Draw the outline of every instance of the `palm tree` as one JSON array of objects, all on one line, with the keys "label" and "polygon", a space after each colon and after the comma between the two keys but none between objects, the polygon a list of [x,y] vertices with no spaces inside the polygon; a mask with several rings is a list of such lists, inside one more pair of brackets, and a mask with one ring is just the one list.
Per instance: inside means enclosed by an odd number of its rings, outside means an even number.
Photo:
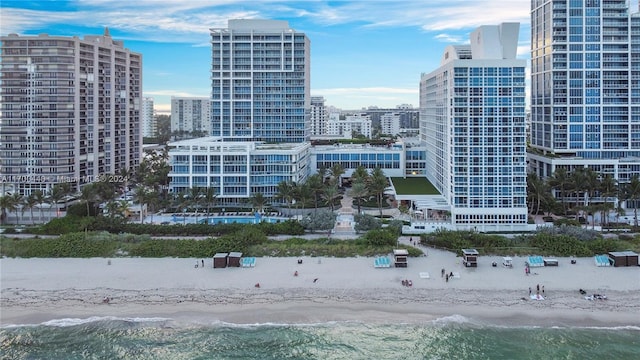
[{"label": "palm tree", "polygon": [[331,185],[327,186],[326,186],[323,192],[322,196],[328,203],[331,209],[331,211],[334,211],[334,200],[340,197],[340,194],[338,190],[335,186]]},{"label": "palm tree", "polygon": [[527,195],[529,206],[529,215],[538,214],[541,208],[542,203],[549,192],[549,190],[544,181],[538,177],[539,176],[535,173],[532,172],[527,174]]},{"label": "palm tree", "polygon": [[367,170],[364,166],[360,165],[354,170],[354,171],[351,176],[352,180],[353,183],[358,182],[367,183],[369,176],[369,174]]},{"label": "palm tree", "polygon": [[24,205],[24,208],[28,208],[30,212],[30,216],[33,224],[35,225],[35,222],[33,214],[33,207],[38,204],[38,200],[35,195],[35,191],[28,194],[30,195],[26,197]]},{"label": "palm tree", "polygon": [[267,204],[267,200],[262,193],[258,192],[259,193],[255,193],[250,197],[250,201],[253,209],[255,209],[257,212],[262,213],[264,209],[264,208]]},{"label": "palm tree", "polygon": [[17,213],[16,214],[16,225],[21,221],[20,217],[20,213],[18,213],[18,208],[22,206],[24,197],[20,194],[20,193],[16,192],[12,195],[13,208],[13,212]]},{"label": "palm tree", "polygon": [[550,187],[558,191],[562,203],[563,213],[566,213],[566,208],[565,199],[567,191],[569,187],[569,180],[568,173],[566,168],[556,168],[552,176],[548,182]]},{"label": "palm tree", "polygon": [[59,217],[59,206],[58,202],[62,200],[63,200],[66,195],[63,188],[60,184],[55,184],[52,188],[49,194],[48,193],[48,198],[49,202],[53,205],[55,205],[56,213],[56,217]]},{"label": "palm tree", "polygon": [[330,171],[331,177],[336,187],[340,187],[341,185],[341,178],[345,171],[344,167],[339,163],[335,163],[331,168]]},{"label": "palm tree", "polygon": [[278,191],[276,197],[283,200],[290,210],[293,202],[296,191],[297,184],[292,181],[282,181],[277,185]]},{"label": "palm tree", "polygon": [[41,222],[44,222],[43,217],[44,219],[42,206],[46,200],[46,198],[42,190],[37,189],[32,192],[31,192],[30,196],[33,196],[34,200],[39,207],[40,219]]},{"label": "palm tree", "polygon": [[11,195],[2,195],[4,196],[0,196],[0,216],[1,224],[3,224],[4,225],[9,213],[14,211],[17,209],[17,205],[15,202],[15,198]]},{"label": "palm tree", "polygon": [[318,201],[322,196],[323,191],[325,190],[325,186],[322,180],[322,176],[318,174],[314,174],[309,177],[305,183],[311,190],[314,195],[314,203],[316,211],[318,207]]},{"label": "palm tree", "polygon": [[207,187],[204,191],[204,199],[206,203],[207,209],[207,217],[209,217],[211,212],[212,205],[215,205],[215,201],[217,197],[216,190],[216,188],[212,187]]},{"label": "palm tree", "polygon": [[380,215],[382,218],[382,203],[384,199],[384,192],[388,185],[388,180],[381,168],[378,167],[373,170],[369,179],[368,188],[369,192],[375,196],[378,204]]},{"label": "palm tree", "polygon": [[361,181],[357,181],[352,184],[350,191],[350,193],[351,197],[355,199],[357,204],[358,214],[362,213],[361,212],[361,203],[362,199],[368,196],[369,196],[369,191],[365,182]]},{"label": "palm tree", "polygon": [[638,208],[637,204],[640,197],[640,178],[638,175],[634,175],[626,186],[624,191],[625,195],[624,197],[631,201],[633,203],[634,211],[634,226],[638,228]]},{"label": "palm tree", "polygon": [[[144,219],[142,215],[144,207],[151,201],[151,196],[148,194],[154,191],[148,188],[143,185],[139,185],[135,190],[134,195],[134,203],[138,203],[140,207],[141,216],[140,217],[140,222],[143,223]],[[153,222],[153,220],[150,221]]]},{"label": "palm tree", "polygon": [[[607,200],[611,197],[615,197],[618,191],[617,186],[617,182],[610,174],[606,174],[602,179],[600,185],[600,191],[604,199],[603,218],[604,224],[608,224],[608,211],[616,207],[612,204],[612,206],[608,206]],[[605,216],[605,211],[606,213],[607,216]]]},{"label": "palm tree", "polygon": [[91,184],[87,184],[82,188],[81,195],[80,199],[84,201],[86,204],[87,216],[91,216],[90,206],[90,202],[91,203],[95,202],[97,198],[95,189],[96,187],[95,183],[89,183]]}]

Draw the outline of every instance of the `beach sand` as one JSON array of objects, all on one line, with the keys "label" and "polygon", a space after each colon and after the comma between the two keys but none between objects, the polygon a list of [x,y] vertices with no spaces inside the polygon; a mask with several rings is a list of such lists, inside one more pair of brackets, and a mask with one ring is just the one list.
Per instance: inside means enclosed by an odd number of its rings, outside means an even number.
[{"label": "beach sand", "polygon": [[[131,317],[157,317],[207,322],[218,321],[243,324],[264,323],[314,323],[332,321],[356,321],[402,323],[422,322],[456,314],[478,320],[507,325],[607,326],[640,325],[640,267],[596,267],[592,258],[580,258],[573,265],[568,258],[559,258],[559,267],[531,268],[531,275],[524,275],[525,258],[513,257],[513,268],[501,267],[501,256],[480,256],[478,268],[465,268],[456,254],[429,249],[426,257],[410,258],[408,268],[373,268],[374,258],[326,258],[302,257],[303,263],[298,265],[297,258],[257,258],[255,268],[213,268],[211,258],[205,260],[204,269],[198,259],[159,258],[23,259],[0,259],[0,324],[35,324],[54,319],[100,316]],[[535,295],[537,285],[544,286],[544,301],[529,300],[529,288]],[[584,289],[589,294],[606,294],[607,300],[587,300],[577,290]],[[460,273],[460,277],[446,281],[440,276],[443,268],[448,272]],[[412,287],[402,286],[402,280],[412,280]],[[419,276],[428,271],[429,279]],[[108,304],[102,301],[106,297],[111,298]],[[495,260],[499,267],[490,266]]]}]

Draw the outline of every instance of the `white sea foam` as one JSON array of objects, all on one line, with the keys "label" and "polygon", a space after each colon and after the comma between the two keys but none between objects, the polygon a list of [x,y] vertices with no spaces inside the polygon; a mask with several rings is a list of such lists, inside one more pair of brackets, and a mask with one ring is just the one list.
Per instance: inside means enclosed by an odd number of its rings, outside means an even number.
[{"label": "white sea foam", "polygon": [[151,318],[139,317],[125,317],[103,316],[95,316],[87,318],[71,318],[55,319],[41,323],[40,325],[56,327],[64,327],[75,326],[90,323],[102,321],[122,321],[139,323],[150,322],[162,322],[172,320],[169,318],[165,318],[155,317]]},{"label": "white sea foam", "polygon": [[470,319],[464,316],[458,314],[454,314],[452,315],[443,317],[433,320],[433,323],[437,325],[458,324],[464,324],[471,323]]}]

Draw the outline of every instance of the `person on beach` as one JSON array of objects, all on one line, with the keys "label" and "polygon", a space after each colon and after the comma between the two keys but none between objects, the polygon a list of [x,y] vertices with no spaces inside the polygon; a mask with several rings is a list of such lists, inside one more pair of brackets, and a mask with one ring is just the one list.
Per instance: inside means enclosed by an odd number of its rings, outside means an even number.
[{"label": "person on beach", "polygon": [[442,268],[441,271],[441,277],[444,277],[445,276],[445,272],[446,272],[444,268]]},{"label": "person on beach", "polygon": [[544,284],[541,288],[542,289],[542,293],[544,296],[545,293]]},{"label": "person on beach", "polygon": [[538,295],[540,291],[540,286],[541,285],[537,284],[536,288]]},{"label": "person on beach", "polygon": [[449,274],[446,274],[445,276],[446,280],[447,284],[449,280]]},{"label": "person on beach", "polygon": [[295,271],[294,274],[295,277],[299,276],[298,275],[298,271]]},{"label": "person on beach", "polygon": [[205,265],[204,264],[204,259],[200,260],[202,261],[202,267],[203,269]]},{"label": "person on beach", "polygon": [[532,289],[533,288],[529,287],[529,295],[533,294],[532,293]]}]

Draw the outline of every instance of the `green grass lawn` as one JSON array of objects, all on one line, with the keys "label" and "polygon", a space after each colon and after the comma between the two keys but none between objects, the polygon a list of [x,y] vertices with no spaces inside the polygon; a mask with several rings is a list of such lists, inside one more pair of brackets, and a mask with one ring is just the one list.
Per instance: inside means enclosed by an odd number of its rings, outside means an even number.
[{"label": "green grass lawn", "polygon": [[425,178],[411,177],[406,178],[396,177],[392,177],[391,180],[395,188],[397,195],[436,195],[440,194],[432,184]]}]

